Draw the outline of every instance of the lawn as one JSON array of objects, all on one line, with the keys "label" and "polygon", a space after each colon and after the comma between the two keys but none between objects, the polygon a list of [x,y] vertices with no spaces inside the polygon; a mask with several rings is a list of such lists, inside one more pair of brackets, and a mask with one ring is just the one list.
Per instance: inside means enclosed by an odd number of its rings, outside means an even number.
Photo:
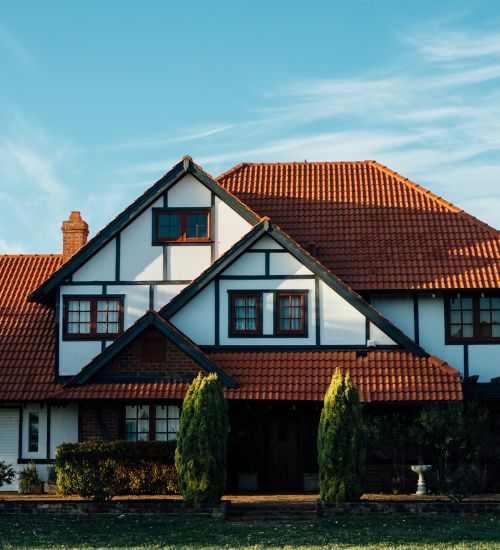
[{"label": "lawn", "polygon": [[182,519],[174,520],[161,517],[67,517],[18,515],[20,516],[0,516],[0,548],[16,549],[73,548],[219,549],[258,549],[299,548],[303,550],[324,549],[411,549],[500,549],[500,518],[464,519],[433,518],[429,519],[387,517],[331,520],[325,519],[301,522],[242,524]]}]

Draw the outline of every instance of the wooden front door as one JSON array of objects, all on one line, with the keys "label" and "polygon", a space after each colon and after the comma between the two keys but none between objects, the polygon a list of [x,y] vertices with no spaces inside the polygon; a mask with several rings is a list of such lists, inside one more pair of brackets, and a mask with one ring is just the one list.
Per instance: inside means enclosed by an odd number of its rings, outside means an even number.
[{"label": "wooden front door", "polygon": [[298,471],[298,433],[297,412],[292,410],[274,410],[269,412],[268,423],[268,436],[267,481],[268,489],[282,491],[296,490],[299,488]]}]

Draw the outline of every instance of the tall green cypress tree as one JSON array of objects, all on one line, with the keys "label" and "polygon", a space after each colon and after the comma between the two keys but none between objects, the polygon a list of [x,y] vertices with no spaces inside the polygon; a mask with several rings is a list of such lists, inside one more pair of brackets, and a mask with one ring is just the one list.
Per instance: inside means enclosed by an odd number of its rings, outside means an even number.
[{"label": "tall green cypress tree", "polygon": [[184,399],[180,422],[177,445],[175,456],[175,463],[179,478],[180,491],[185,501],[190,502],[218,502],[224,493],[226,482],[226,456],[228,425],[227,404],[223,394],[222,386],[215,373],[205,376],[200,372],[191,385]]},{"label": "tall green cypress tree", "polygon": [[324,406],[321,414],[318,435],[318,454],[320,485],[320,499],[329,502],[341,502],[358,500],[363,492],[362,483],[365,467],[365,429],[362,414],[362,407],[359,401],[358,392],[349,375],[343,376],[341,371],[337,369],[334,374],[324,399]]}]

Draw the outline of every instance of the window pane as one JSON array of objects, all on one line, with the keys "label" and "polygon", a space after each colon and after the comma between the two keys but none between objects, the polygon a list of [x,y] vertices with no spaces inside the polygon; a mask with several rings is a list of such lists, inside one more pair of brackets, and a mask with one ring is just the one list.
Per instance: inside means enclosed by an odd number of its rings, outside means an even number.
[{"label": "window pane", "polygon": [[457,298],[452,298],[450,301],[450,307],[452,310],[461,309],[461,300]]},{"label": "window pane", "polygon": [[160,432],[167,432],[167,420],[165,419],[157,419],[156,422],[156,430],[157,434]]},{"label": "window pane", "polygon": [[492,328],[492,334],[490,334],[494,337],[500,337],[500,324],[495,324],[497,325],[492,325],[491,330]]},{"label": "window pane", "polygon": [[168,421],[168,432],[171,433],[177,433],[179,428],[179,420],[177,419],[172,419]]},{"label": "window pane", "polygon": [[480,327],[480,335],[483,337],[491,337],[492,333],[492,325],[488,324],[481,324]]},{"label": "window pane", "polygon": [[29,413],[28,430],[28,448],[29,452],[37,452],[39,444],[39,417],[38,413]]},{"label": "window pane", "polygon": [[451,322],[455,324],[460,323],[461,323],[462,317],[461,312],[459,311],[451,311]]},{"label": "window pane", "polygon": [[186,237],[195,239],[196,238],[208,238],[208,214],[204,213],[199,213],[197,214],[187,214],[186,219]]},{"label": "window pane", "polygon": [[464,325],[463,328],[463,337],[470,338],[473,336],[473,327],[470,325]]},{"label": "window pane", "polygon": [[158,222],[158,238],[175,240],[181,238],[180,219],[180,214],[173,214],[160,214]]},{"label": "window pane", "polygon": [[168,414],[169,418],[179,418],[180,416],[180,408],[177,406],[168,406]]},{"label": "window pane", "polygon": [[468,309],[468,310],[472,309],[472,302],[473,304],[472,298],[468,297],[469,298],[462,298],[462,309]]},{"label": "window pane", "polygon": [[462,312],[462,320],[464,324],[472,324],[473,322],[473,312],[471,311],[467,311],[467,310]]},{"label": "window pane", "polygon": [[450,333],[452,337],[461,337],[462,335],[462,325],[451,325],[450,329]]},{"label": "window pane", "polygon": [[486,323],[490,323],[491,321],[491,315],[489,310],[487,311],[480,310],[480,322],[481,324]]},{"label": "window pane", "polygon": [[500,309],[500,297],[493,297],[495,298],[491,298],[491,307],[494,309]]}]

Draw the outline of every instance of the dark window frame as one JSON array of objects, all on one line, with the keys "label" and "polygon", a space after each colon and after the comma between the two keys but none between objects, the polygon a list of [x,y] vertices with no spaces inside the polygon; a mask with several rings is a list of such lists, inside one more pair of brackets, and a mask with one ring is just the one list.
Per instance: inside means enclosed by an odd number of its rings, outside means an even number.
[{"label": "dark window frame", "polygon": [[[178,438],[169,439],[169,435],[174,434],[178,434],[178,428],[176,432],[169,430],[169,421],[177,420],[177,425],[179,428],[179,424],[181,412],[181,405],[178,403],[162,403],[146,404],[142,403],[136,404],[127,403],[123,409],[123,439],[129,441],[168,441],[175,440]],[[139,407],[147,408],[148,412],[148,438],[144,440],[138,440],[138,434],[143,432],[138,432]],[[127,420],[134,420],[137,422],[135,431],[127,432]],[[166,420],[166,425],[167,431],[157,430],[157,420]],[[135,418],[127,415],[127,407],[131,407],[133,406],[137,407]],[[166,411],[166,416],[164,417],[157,416],[157,407],[165,407]],[[177,407],[178,411],[177,416],[170,416],[169,413],[168,407]],[[136,435],[136,439],[127,439],[128,432]],[[166,435],[166,439],[157,439],[157,434]]]},{"label": "dark window frame", "polygon": [[[212,243],[212,229],[211,224],[212,213],[210,208],[153,208],[153,244],[159,245],[173,243]],[[160,216],[167,214],[180,215],[180,238],[163,238],[159,236],[159,228]],[[200,238],[198,237],[187,237],[187,219],[190,214],[207,214],[207,237]]]},{"label": "dark window frame", "polygon": [[[303,291],[295,291],[292,290],[288,291],[279,291],[274,294],[274,334],[278,336],[297,336],[306,337],[308,328],[308,318],[307,320],[308,312],[307,293]],[[279,304],[280,298],[285,296],[301,296],[302,300],[301,309],[302,329],[280,329],[281,314]]]},{"label": "dark window frame", "polygon": [[[460,293],[460,296],[456,295],[447,295],[445,298],[446,324],[446,342],[453,343],[496,343],[500,342],[500,336],[481,336],[480,307],[480,302],[482,298],[499,298],[499,294],[489,293],[476,294],[466,293]],[[464,311],[451,309],[451,300],[458,297],[462,298],[468,298],[472,299],[472,320],[473,334],[471,337],[459,336],[453,336],[451,333],[452,324],[459,324],[457,323],[452,323],[452,311]],[[497,308],[491,308],[485,311],[497,311]]]},{"label": "dark window frame", "polygon": [[[263,293],[260,291],[254,291],[251,290],[247,291],[229,291],[229,337],[261,336],[263,329],[263,321],[262,323],[263,311],[262,305]],[[255,297],[256,301],[256,330],[243,330],[235,328],[236,320],[235,308],[236,310],[235,300],[242,297]]]},{"label": "dark window frame", "polygon": [[[124,329],[124,295],[63,295],[63,340],[113,340],[121,335]],[[73,301],[90,301],[90,329],[89,333],[71,333],[68,331],[69,325],[69,303]],[[118,332],[114,333],[103,333],[97,332],[97,301],[113,301],[118,303]]]}]

